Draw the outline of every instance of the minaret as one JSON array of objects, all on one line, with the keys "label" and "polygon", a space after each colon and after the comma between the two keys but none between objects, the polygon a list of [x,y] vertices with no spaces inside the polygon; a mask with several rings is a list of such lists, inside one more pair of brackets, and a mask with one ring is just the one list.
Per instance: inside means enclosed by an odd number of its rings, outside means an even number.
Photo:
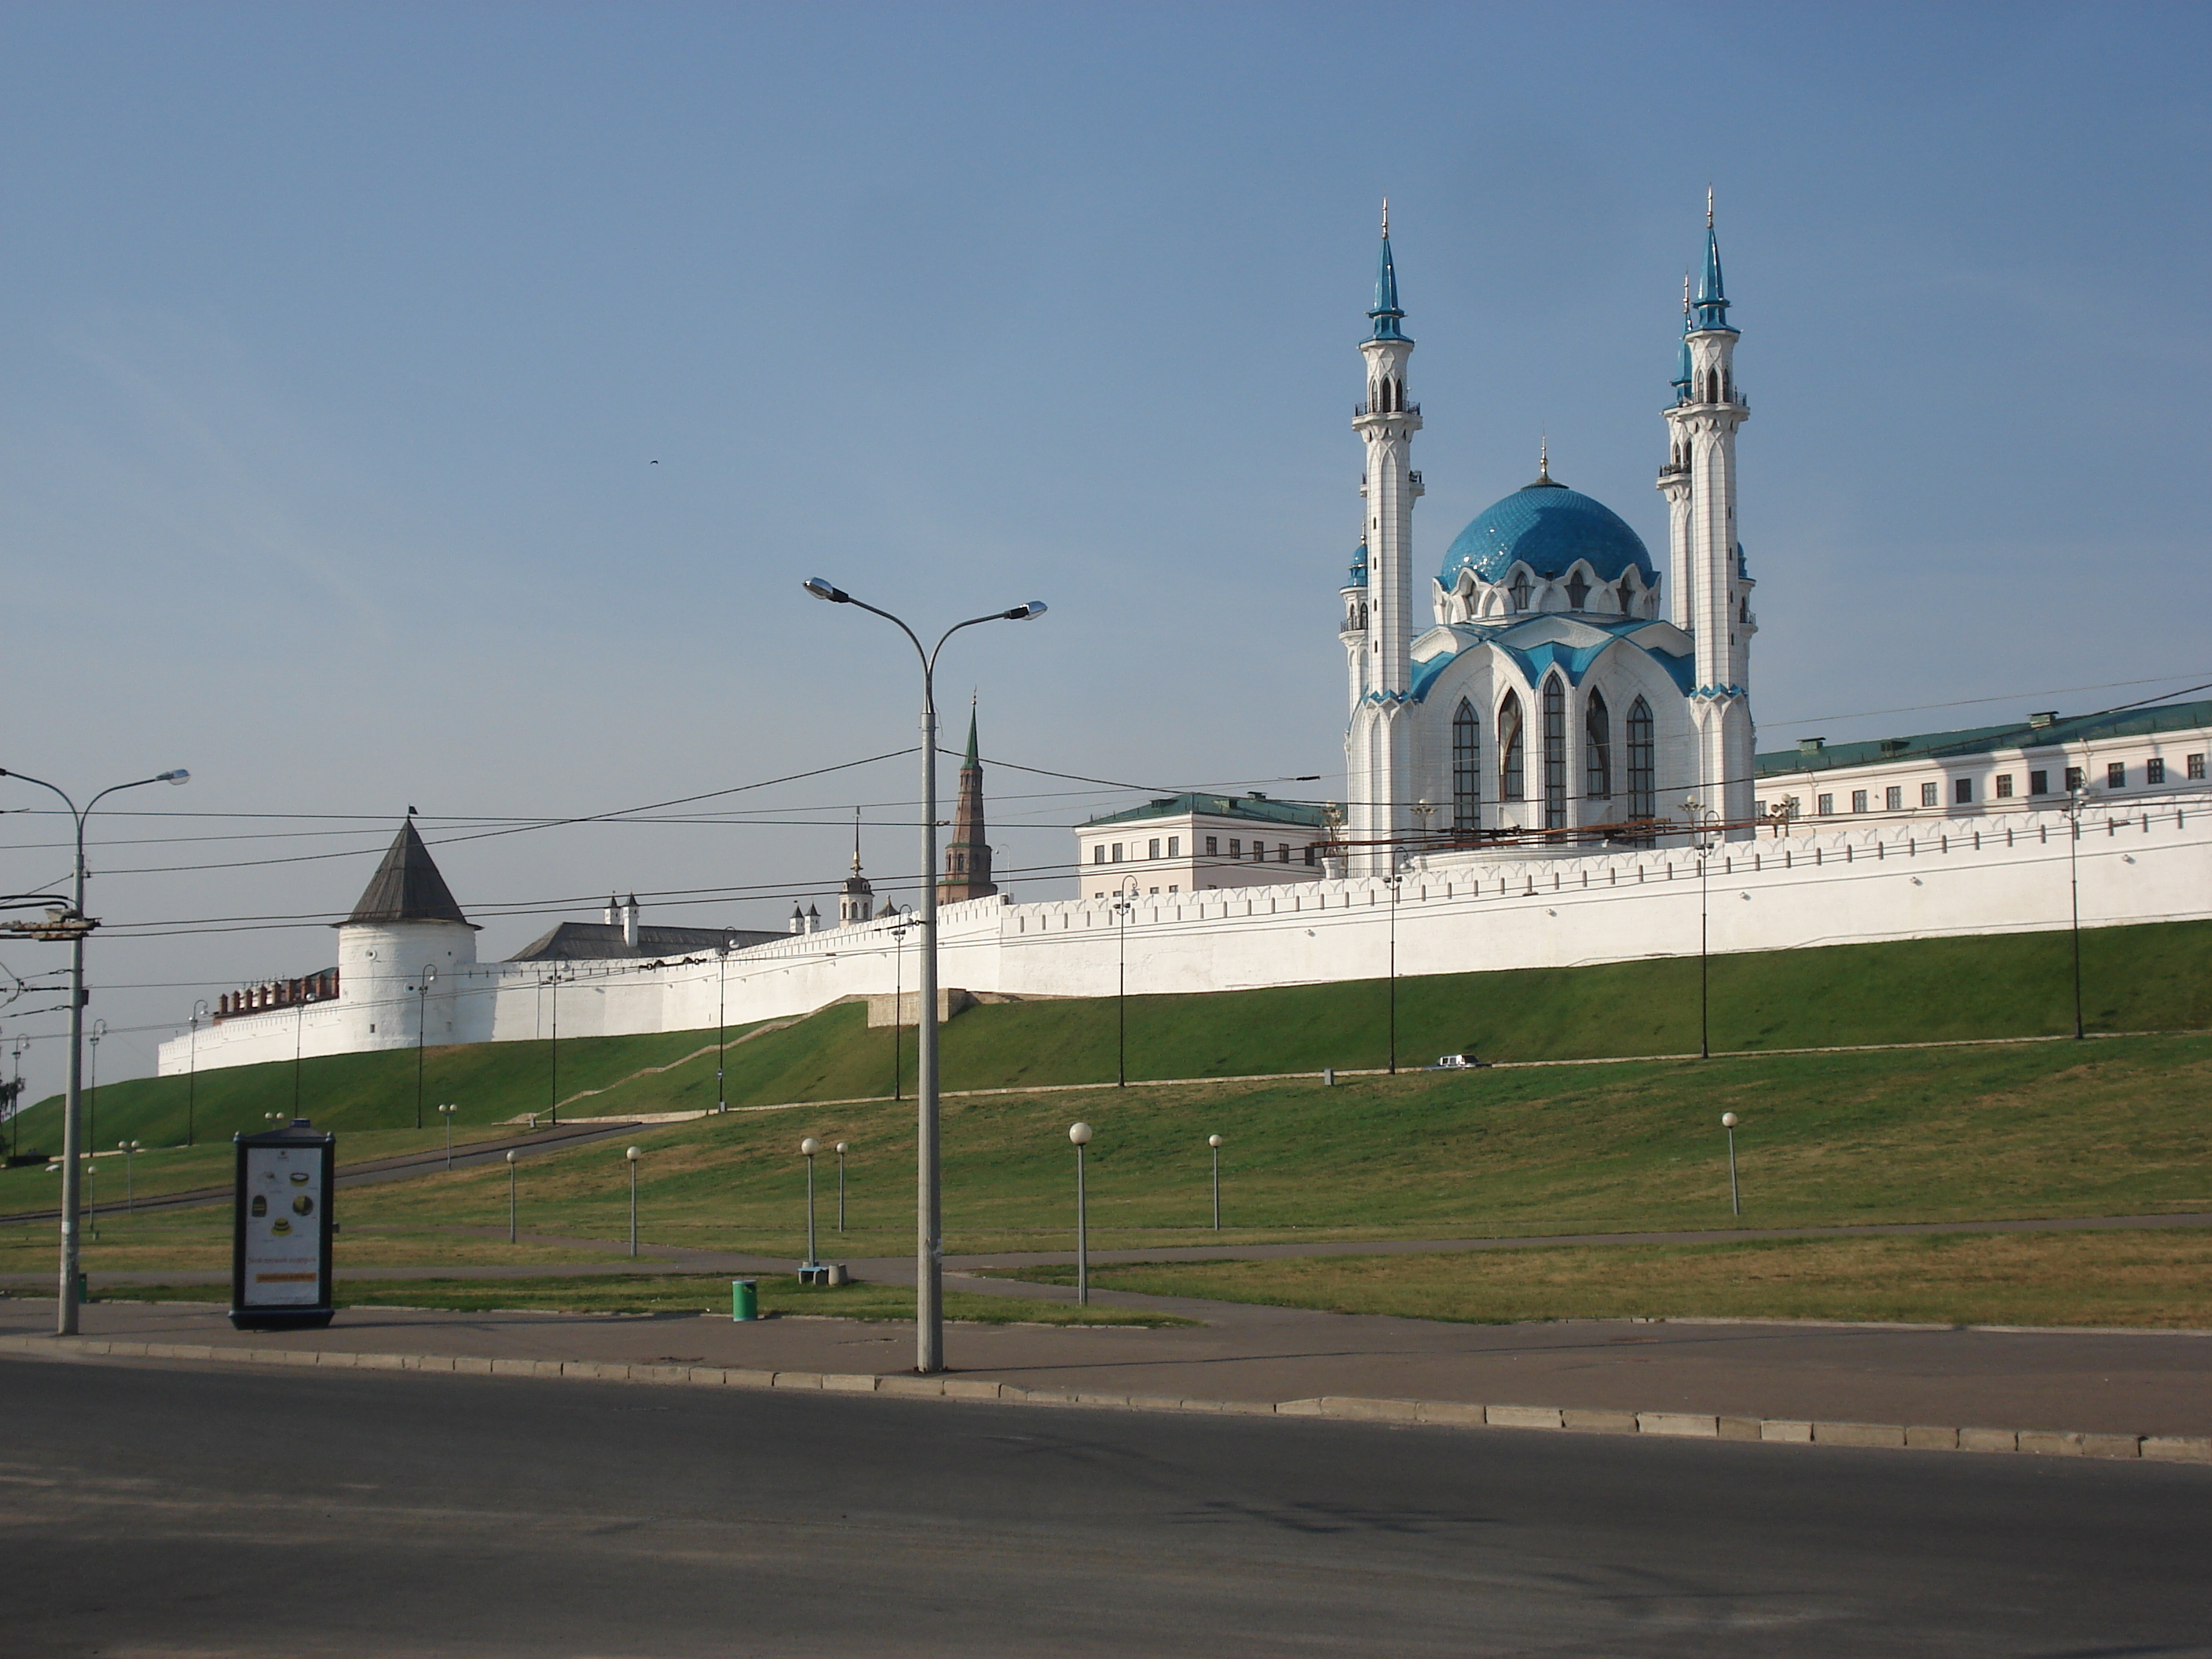
[{"label": "minaret", "polygon": [[[1695,685],[1690,703],[1697,735],[1697,775],[1685,782],[1692,797],[1727,820],[1742,824],[1752,813],[1753,738],[1749,696],[1748,645],[1756,626],[1747,604],[1751,587],[1738,533],[1735,438],[1749,410],[1733,375],[1732,356],[1740,333],[1729,325],[1710,190],[1704,270],[1687,314],[1683,344],[1687,361],[1677,368],[1676,404],[1668,410],[1670,459],[1658,483],[1673,511],[1676,621],[1692,635],[1695,647]],[[1733,840],[1751,835],[1747,827],[1730,832]]]},{"label": "minaret", "polygon": [[945,872],[939,883],[938,897],[941,904],[991,896],[999,891],[991,878],[991,850],[987,842],[975,709],[971,699],[971,720],[966,752],[959,775],[957,805],[951,838],[946,848]]},{"label": "minaret", "polygon": [[[1669,521],[1668,606],[1671,623],[1688,633],[1691,628],[1688,595],[1692,592],[1688,578],[1692,489],[1687,442],[1680,427],[1670,429],[1670,455],[1660,471],[1657,486],[1668,503]],[[1689,404],[1694,371],[1690,336],[1692,326],[1690,273],[1686,270],[1683,276],[1681,335],[1673,382],[1674,408]]]},{"label": "minaret", "polygon": [[839,905],[840,926],[848,927],[868,921],[873,915],[872,888],[862,873],[860,854],[860,809],[856,806],[854,817],[854,849],[850,874],[842,887]]},{"label": "minaret", "polygon": [[1370,334],[1359,346],[1366,362],[1366,397],[1355,410],[1354,428],[1364,441],[1364,544],[1367,550],[1364,638],[1353,642],[1362,650],[1360,669],[1350,676],[1353,698],[1346,734],[1349,865],[1354,873],[1385,873],[1395,866],[1395,842],[1410,830],[1409,783],[1412,733],[1409,704],[1413,600],[1411,513],[1421,485],[1410,466],[1410,439],[1422,426],[1419,406],[1407,397],[1406,368],[1414,341],[1403,335],[1385,198]]}]

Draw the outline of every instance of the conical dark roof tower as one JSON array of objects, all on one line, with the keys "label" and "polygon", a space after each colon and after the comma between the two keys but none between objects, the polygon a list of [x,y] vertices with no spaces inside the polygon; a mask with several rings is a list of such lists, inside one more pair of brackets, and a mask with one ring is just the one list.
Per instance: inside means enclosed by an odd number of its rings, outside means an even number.
[{"label": "conical dark roof tower", "polygon": [[942,903],[993,896],[1000,890],[992,880],[991,849],[988,842],[975,713],[971,703],[971,720],[965,757],[960,771],[952,836],[945,853],[945,868],[939,881],[938,897]]},{"label": "conical dark roof tower", "polygon": [[406,820],[344,925],[427,921],[451,922],[471,927],[410,819]]}]

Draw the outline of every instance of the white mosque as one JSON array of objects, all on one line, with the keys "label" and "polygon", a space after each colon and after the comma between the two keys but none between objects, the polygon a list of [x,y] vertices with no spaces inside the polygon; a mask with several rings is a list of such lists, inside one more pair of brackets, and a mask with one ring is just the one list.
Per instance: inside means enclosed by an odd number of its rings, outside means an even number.
[{"label": "white mosque", "polygon": [[[949,1000],[1182,993],[1726,951],[2212,917],[2212,804],[2206,798],[2212,702],[2061,716],[2051,711],[1987,727],[1757,755],[1750,702],[1751,588],[1736,514],[1736,432],[1747,417],[1709,197],[1702,274],[1685,302],[1659,489],[1669,506],[1669,585],[1624,520],[1539,469],[1534,481],[1477,514],[1449,545],[1425,597],[1432,619],[1416,633],[1411,441],[1420,429],[1386,210],[1354,428],[1364,446],[1364,533],[1340,594],[1348,696],[1346,797],[1340,809],[1253,796],[1177,794],[1080,825],[1074,899],[1020,903],[992,884],[974,723],[939,895],[940,981]],[[611,900],[601,923],[565,923],[506,961],[477,962],[473,927],[409,822],[339,932],[338,966],[238,992],[160,1049],[161,1072],[427,1044],[694,1030],[783,1018],[913,988],[915,915],[877,910],[856,850],[831,929],[810,908],[781,934],[642,925],[636,899]]]},{"label": "white mosque", "polygon": [[[1346,836],[1353,869],[1380,873],[1432,831],[1571,831],[1644,841],[1653,819],[1709,811],[1740,838],[1753,833],[1753,747],[1749,688],[1750,580],[1736,524],[1736,432],[1749,413],[1732,367],[1735,343],[1709,200],[1703,275],[1693,299],[1686,285],[1667,460],[1657,482],[1670,507],[1670,594],[1639,536],[1610,508],[1553,480],[1542,456],[1535,481],[1480,513],[1451,544],[1425,594],[1415,592],[1412,508],[1424,490],[1411,447],[1423,421],[1407,376],[1414,342],[1404,333],[1386,206],[1366,360],[1366,391],[1353,422],[1365,446],[1364,532],[1341,593],[1348,689]],[[1425,602],[1434,623],[1416,634],[1415,605]]]}]

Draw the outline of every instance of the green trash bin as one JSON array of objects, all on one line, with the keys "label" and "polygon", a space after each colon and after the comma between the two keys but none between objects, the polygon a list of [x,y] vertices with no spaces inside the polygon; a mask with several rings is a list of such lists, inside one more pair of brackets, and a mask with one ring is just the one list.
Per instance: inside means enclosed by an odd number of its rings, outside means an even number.
[{"label": "green trash bin", "polygon": [[750,1322],[759,1319],[757,1281],[747,1278],[732,1280],[732,1320],[738,1322]]}]

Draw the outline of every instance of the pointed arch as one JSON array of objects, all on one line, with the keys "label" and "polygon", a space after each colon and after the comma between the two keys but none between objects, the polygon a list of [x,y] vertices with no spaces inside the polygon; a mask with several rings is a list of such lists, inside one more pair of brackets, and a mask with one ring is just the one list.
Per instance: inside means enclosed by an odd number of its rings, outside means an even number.
[{"label": "pointed arch", "polygon": [[1522,708],[1516,692],[1509,690],[1501,704],[1498,718],[1498,738],[1500,762],[1500,799],[1504,801],[1519,801],[1524,799],[1524,722]]},{"label": "pointed arch", "polygon": [[1480,829],[1480,734],[1477,717],[1469,700],[1461,700],[1451,722],[1451,780],[1454,830],[1471,832]]},{"label": "pointed arch", "polygon": [[1656,750],[1652,710],[1644,697],[1638,696],[1626,717],[1626,748],[1627,817],[1632,819],[1650,819],[1656,817]]},{"label": "pointed arch", "polygon": [[1543,821],[1545,829],[1565,828],[1567,814],[1565,687],[1563,679],[1556,672],[1546,678],[1541,694],[1543,753]]},{"label": "pointed arch", "polygon": [[1583,720],[1585,794],[1591,800],[1609,801],[1613,793],[1613,752],[1610,711],[1601,692],[1593,686],[1587,697]]}]

